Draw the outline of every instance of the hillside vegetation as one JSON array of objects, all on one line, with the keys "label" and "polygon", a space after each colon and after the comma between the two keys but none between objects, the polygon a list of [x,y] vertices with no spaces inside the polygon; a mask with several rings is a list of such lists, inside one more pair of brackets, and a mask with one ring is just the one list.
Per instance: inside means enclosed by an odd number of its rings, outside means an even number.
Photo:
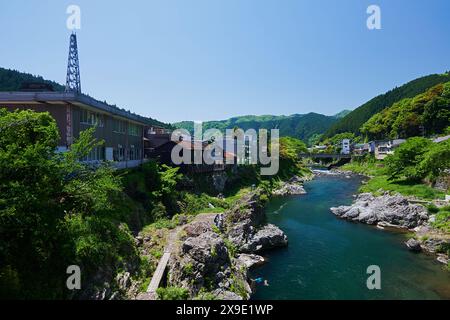
[{"label": "hillside vegetation", "polygon": [[404,99],[396,103],[371,117],[361,128],[361,132],[366,135],[369,139],[396,138],[406,138],[426,134],[426,135],[443,133],[450,123],[450,82],[446,82],[435,86],[425,92],[414,97]]},{"label": "hillside vegetation", "polygon": [[[54,91],[59,92],[63,92],[66,88],[60,84],[56,82],[44,79],[43,77],[8,69],[2,68],[0,66],[0,92],[2,91],[6,92],[13,91],[20,91],[24,83],[43,83],[48,84],[52,86]],[[172,127],[169,125],[161,122],[155,119],[139,116],[150,125],[155,125],[170,129]]]},{"label": "hillside vegetation", "polygon": [[324,138],[328,138],[340,133],[349,132],[359,134],[361,126],[377,113],[399,101],[406,98],[412,98],[436,85],[450,81],[450,76],[449,72],[444,74],[435,74],[419,78],[376,97],[367,102],[350,113],[332,125],[325,133]]},{"label": "hillside vegetation", "polygon": [[23,84],[28,82],[35,82],[48,84],[52,86],[54,90],[59,92],[64,91],[64,87],[56,82],[43,79],[41,76],[35,76],[31,74],[25,73],[20,72],[15,70],[5,69],[0,67],[0,91],[16,91],[20,90]]},{"label": "hillside vegetation", "polygon": [[[214,128],[223,131],[237,127],[244,130],[253,129],[280,129],[280,136],[290,136],[304,141],[309,144],[314,137],[323,133],[333,124],[337,121],[338,116],[327,116],[315,113],[310,113],[306,114],[296,114],[288,116],[275,116],[271,115],[257,116],[251,116],[234,117],[227,120],[217,121],[209,121],[203,123],[203,131]],[[194,124],[191,120],[172,124],[178,128],[183,128],[193,133]]]}]

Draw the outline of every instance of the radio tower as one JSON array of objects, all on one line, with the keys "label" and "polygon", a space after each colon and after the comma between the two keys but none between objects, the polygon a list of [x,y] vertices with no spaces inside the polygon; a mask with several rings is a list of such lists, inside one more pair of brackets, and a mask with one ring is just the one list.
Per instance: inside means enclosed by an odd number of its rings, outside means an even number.
[{"label": "radio tower", "polygon": [[81,93],[81,88],[80,73],[79,62],[76,33],[72,33],[70,37],[70,42],[68,60],[67,74],[65,92],[72,92]]}]

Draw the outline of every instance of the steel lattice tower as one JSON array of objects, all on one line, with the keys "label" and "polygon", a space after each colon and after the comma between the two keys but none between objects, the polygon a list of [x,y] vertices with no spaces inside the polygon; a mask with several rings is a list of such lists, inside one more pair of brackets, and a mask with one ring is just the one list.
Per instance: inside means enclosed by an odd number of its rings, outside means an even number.
[{"label": "steel lattice tower", "polygon": [[74,92],[81,93],[81,89],[80,72],[78,52],[77,41],[76,33],[72,33],[70,37],[70,42],[68,60],[67,75],[65,92]]}]

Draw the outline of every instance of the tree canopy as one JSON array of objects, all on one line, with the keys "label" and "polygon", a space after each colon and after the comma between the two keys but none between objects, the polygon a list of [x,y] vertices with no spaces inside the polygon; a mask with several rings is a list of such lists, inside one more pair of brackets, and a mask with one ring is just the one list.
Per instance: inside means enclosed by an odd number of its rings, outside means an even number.
[{"label": "tree canopy", "polygon": [[373,116],[384,109],[389,107],[403,99],[412,98],[426,91],[434,86],[450,81],[450,73],[447,73],[441,74],[435,74],[419,78],[391,90],[370,100],[347,115],[331,126],[324,135],[324,138],[329,138],[339,133],[348,132],[359,134],[361,126]]},{"label": "tree canopy", "polygon": [[93,129],[81,133],[79,138],[68,152],[64,154],[57,153],[56,148],[59,138],[56,123],[48,113],[37,113],[30,111],[8,112],[4,109],[0,109],[0,237],[2,241],[0,248],[0,297],[41,298],[63,298],[71,294],[65,287],[66,269],[69,265],[80,265],[84,279],[88,279],[103,266],[113,270],[119,267],[123,257],[135,258],[132,238],[126,226],[119,223],[118,214],[112,206],[114,196],[121,191],[120,180],[106,164],[96,169],[77,161],[102,142],[92,138]]},{"label": "tree canopy", "polygon": [[443,133],[450,123],[450,82],[439,84],[435,86],[423,93],[411,98],[404,99],[396,103],[371,117],[361,128],[362,133],[366,135],[369,139],[396,138],[406,138],[416,136]]}]

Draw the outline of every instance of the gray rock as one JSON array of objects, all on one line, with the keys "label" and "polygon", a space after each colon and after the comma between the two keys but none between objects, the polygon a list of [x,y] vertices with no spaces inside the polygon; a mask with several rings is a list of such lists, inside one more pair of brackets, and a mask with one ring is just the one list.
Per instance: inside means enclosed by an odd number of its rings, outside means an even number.
[{"label": "gray rock", "polygon": [[272,224],[268,224],[260,229],[255,233],[249,237],[245,243],[241,245],[240,250],[243,252],[259,252],[279,247],[287,246],[288,242],[287,237],[282,230]]},{"label": "gray rock", "polygon": [[304,183],[303,179],[297,176],[292,177],[289,181],[282,184],[280,188],[277,189],[272,192],[272,195],[277,196],[301,195],[306,194],[306,192],[302,184]]},{"label": "gray rock", "polygon": [[405,242],[405,243],[409,250],[416,252],[420,252],[421,250],[421,246],[419,241],[412,238]]},{"label": "gray rock", "polygon": [[219,300],[234,301],[238,301],[243,300],[243,298],[237,294],[233,292],[225,290],[223,290],[217,289],[219,290],[215,290],[213,293]]},{"label": "gray rock", "polygon": [[237,259],[239,262],[240,263],[244,265],[248,268],[252,268],[252,267],[261,265],[265,263],[265,259],[261,256],[254,254],[245,254],[243,253],[238,255]]},{"label": "gray rock", "polygon": [[407,198],[399,195],[392,196],[387,193],[377,198],[370,193],[359,194],[351,206],[343,206],[329,209],[338,217],[368,224],[377,224],[381,222],[401,228],[411,229],[421,225],[428,221],[428,215],[427,211],[423,206],[416,204],[410,204]]}]

